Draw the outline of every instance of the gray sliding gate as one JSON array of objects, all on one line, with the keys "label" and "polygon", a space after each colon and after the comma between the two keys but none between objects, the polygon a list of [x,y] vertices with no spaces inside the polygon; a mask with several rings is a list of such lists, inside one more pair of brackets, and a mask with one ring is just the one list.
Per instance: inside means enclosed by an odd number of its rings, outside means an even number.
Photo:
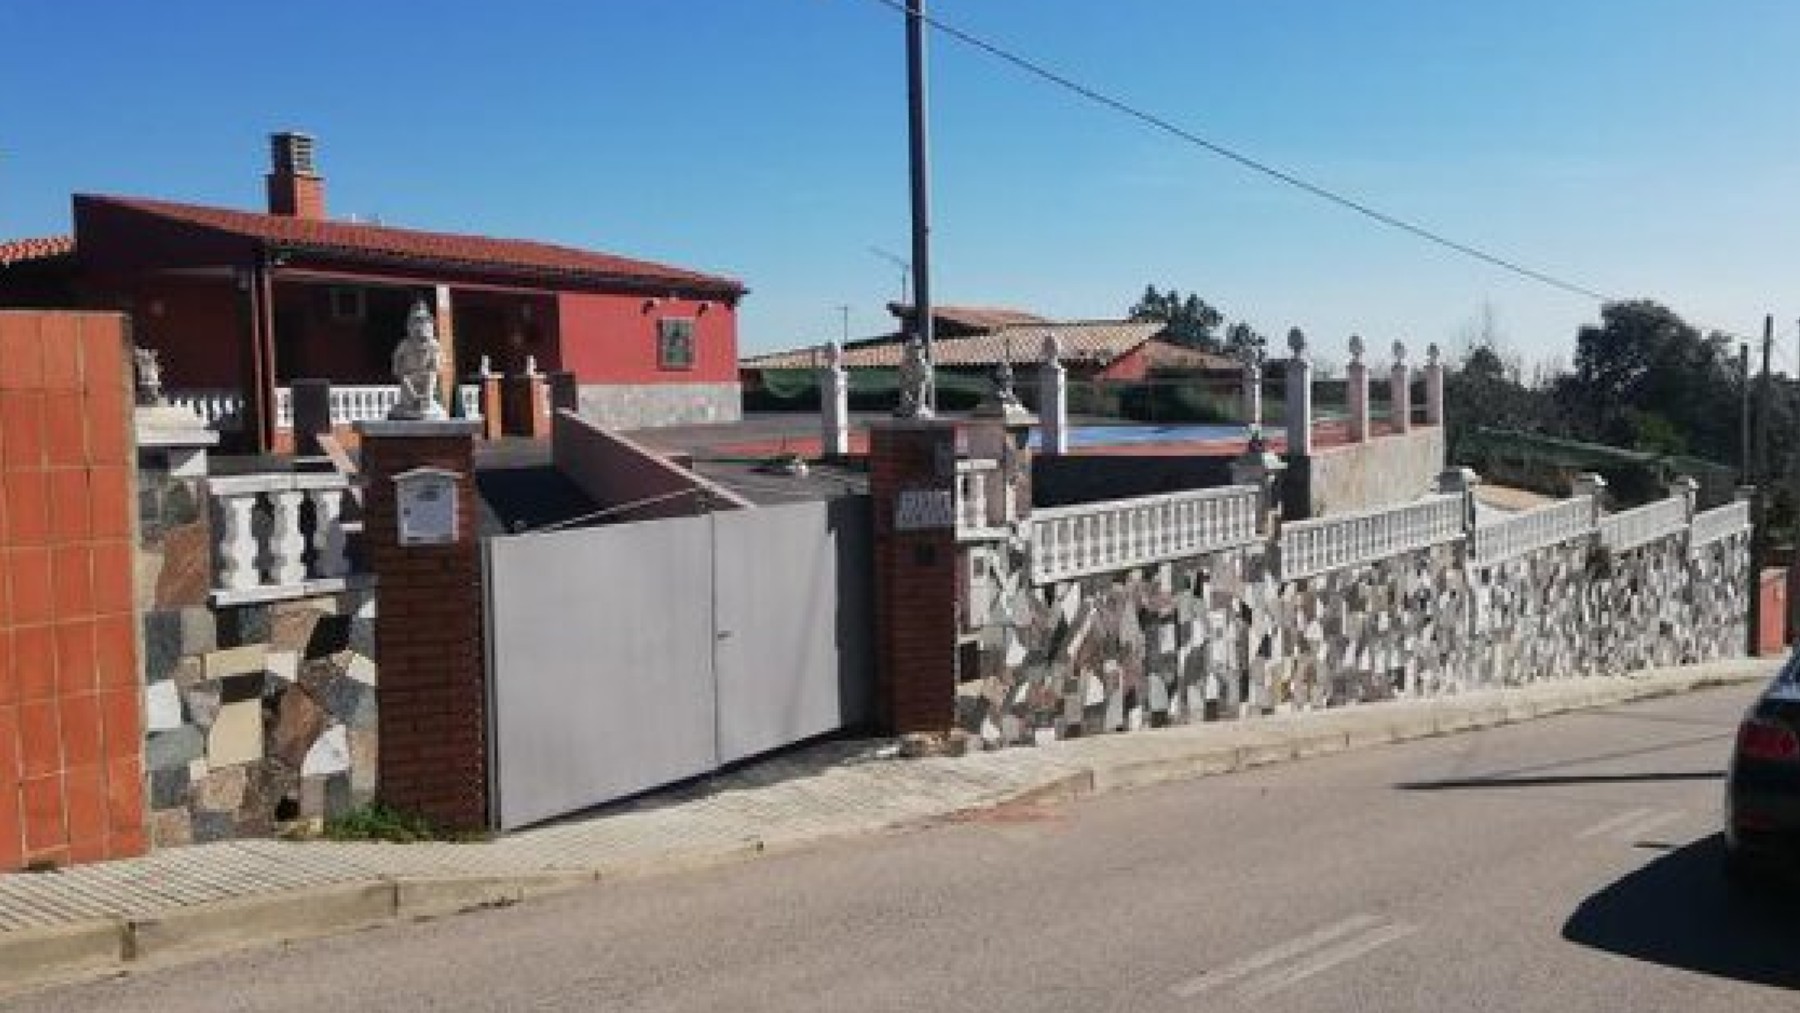
[{"label": "gray sliding gate", "polygon": [[856,497],[605,527],[491,538],[485,544],[491,768],[495,822],[502,830],[534,823],[713,770],[731,762],[866,720],[873,695],[871,549],[869,501]]}]

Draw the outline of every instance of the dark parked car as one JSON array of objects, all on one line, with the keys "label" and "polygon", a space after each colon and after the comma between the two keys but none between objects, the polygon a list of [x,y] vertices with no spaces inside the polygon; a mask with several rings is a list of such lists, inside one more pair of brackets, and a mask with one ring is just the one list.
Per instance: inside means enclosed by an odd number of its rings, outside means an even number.
[{"label": "dark parked car", "polygon": [[1800,868],[1800,652],[1796,653],[1745,715],[1739,727],[1726,784],[1725,836],[1729,874],[1740,880],[1762,873],[1780,873],[1791,876]]}]

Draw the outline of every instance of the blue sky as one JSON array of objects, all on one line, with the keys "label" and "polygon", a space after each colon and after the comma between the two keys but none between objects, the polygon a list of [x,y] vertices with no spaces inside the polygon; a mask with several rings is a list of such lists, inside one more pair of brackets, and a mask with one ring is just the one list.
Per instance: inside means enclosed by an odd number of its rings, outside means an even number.
[{"label": "blue sky", "polygon": [[[442,0],[426,5],[384,0],[89,2],[3,0],[0,16],[0,237],[66,231],[70,191],[114,192],[259,208],[267,132],[294,127],[316,134],[333,214],[377,215],[390,224],[544,239],[733,273],[751,285],[740,332],[749,352],[833,338],[845,303],[856,334],[882,329],[900,273],[868,248],[908,251],[902,23],[874,0]],[[1787,0],[1307,0],[933,0],[931,13],[1237,149],[1468,242],[1614,296],[1660,298],[1700,325],[1750,333],[1775,312],[1791,370],[1799,302],[1793,249],[1800,243],[1800,5]],[[1275,336],[1298,324],[1332,357],[1354,330],[1382,349],[1393,338],[1455,345],[1489,304],[1508,343],[1531,360],[1571,356],[1575,327],[1597,315],[1595,303],[1453,255],[1271,182],[939,38],[931,44],[936,293],[940,301],[1011,305],[1069,318],[1119,315],[1147,282],[1191,290]]]}]

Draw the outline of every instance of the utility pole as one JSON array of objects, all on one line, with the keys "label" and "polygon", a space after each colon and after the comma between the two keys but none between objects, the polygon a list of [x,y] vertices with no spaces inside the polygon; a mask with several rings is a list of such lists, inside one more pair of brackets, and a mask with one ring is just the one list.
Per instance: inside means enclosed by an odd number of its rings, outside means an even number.
[{"label": "utility pole", "polygon": [[890,262],[900,270],[900,290],[899,305],[906,306],[911,304],[909,279],[911,272],[911,264],[905,258],[877,246],[869,246],[869,251],[875,255]]},{"label": "utility pole", "polygon": [[842,325],[842,343],[847,345],[849,340],[849,326],[851,307],[847,304],[841,304],[837,307],[840,313]]},{"label": "utility pole", "polygon": [[1752,483],[1751,470],[1752,451],[1751,406],[1749,360],[1749,347],[1747,342],[1740,342],[1739,369],[1741,412],[1740,455],[1740,482],[1747,484]]},{"label": "utility pole", "polygon": [[[914,322],[923,347],[927,376],[933,376],[935,360],[929,261],[929,183],[927,98],[925,72],[925,0],[907,0],[906,9],[909,133],[909,160],[911,191],[912,230],[911,234]],[[926,406],[935,414],[936,394],[934,380],[926,385]]]},{"label": "utility pole", "polygon": [[1770,450],[1768,429],[1771,415],[1772,382],[1771,377],[1771,361],[1774,336],[1773,327],[1773,315],[1765,315],[1762,350],[1762,363],[1758,395],[1755,442],[1755,474],[1754,483],[1760,487],[1765,484],[1770,472],[1769,463]]}]

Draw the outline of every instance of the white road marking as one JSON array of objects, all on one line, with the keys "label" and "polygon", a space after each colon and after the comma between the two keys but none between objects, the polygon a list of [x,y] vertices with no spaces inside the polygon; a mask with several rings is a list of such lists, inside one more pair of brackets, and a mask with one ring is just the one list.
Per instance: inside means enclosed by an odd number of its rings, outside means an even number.
[{"label": "white road marking", "polygon": [[1340,938],[1382,924],[1384,920],[1375,916],[1365,914],[1354,916],[1306,935],[1266,949],[1220,969],[1207,972],[1171,987],[1170,991],[1178,997],[1188,998],[1258,972],[1282,961],[1298,957]]},{"label": "white road marking", "polygon": [[1617,815],[1588,828],[1574,835],[1576,840],[1587,839],[1607,834],[1646,816],[1653,814],[1654,810],[1647,808],[1638,808]]},{"label": "white road marking", "polygon": [[1335,945],[1285,969],[1280,969],[1246,983],[1239,991],[1239,995],[1246,1000],[1256,1000],[1293,985],[1324,971],[1366,954],[1418,931],[1418,926],[1404,923],[1391,923]]}]

